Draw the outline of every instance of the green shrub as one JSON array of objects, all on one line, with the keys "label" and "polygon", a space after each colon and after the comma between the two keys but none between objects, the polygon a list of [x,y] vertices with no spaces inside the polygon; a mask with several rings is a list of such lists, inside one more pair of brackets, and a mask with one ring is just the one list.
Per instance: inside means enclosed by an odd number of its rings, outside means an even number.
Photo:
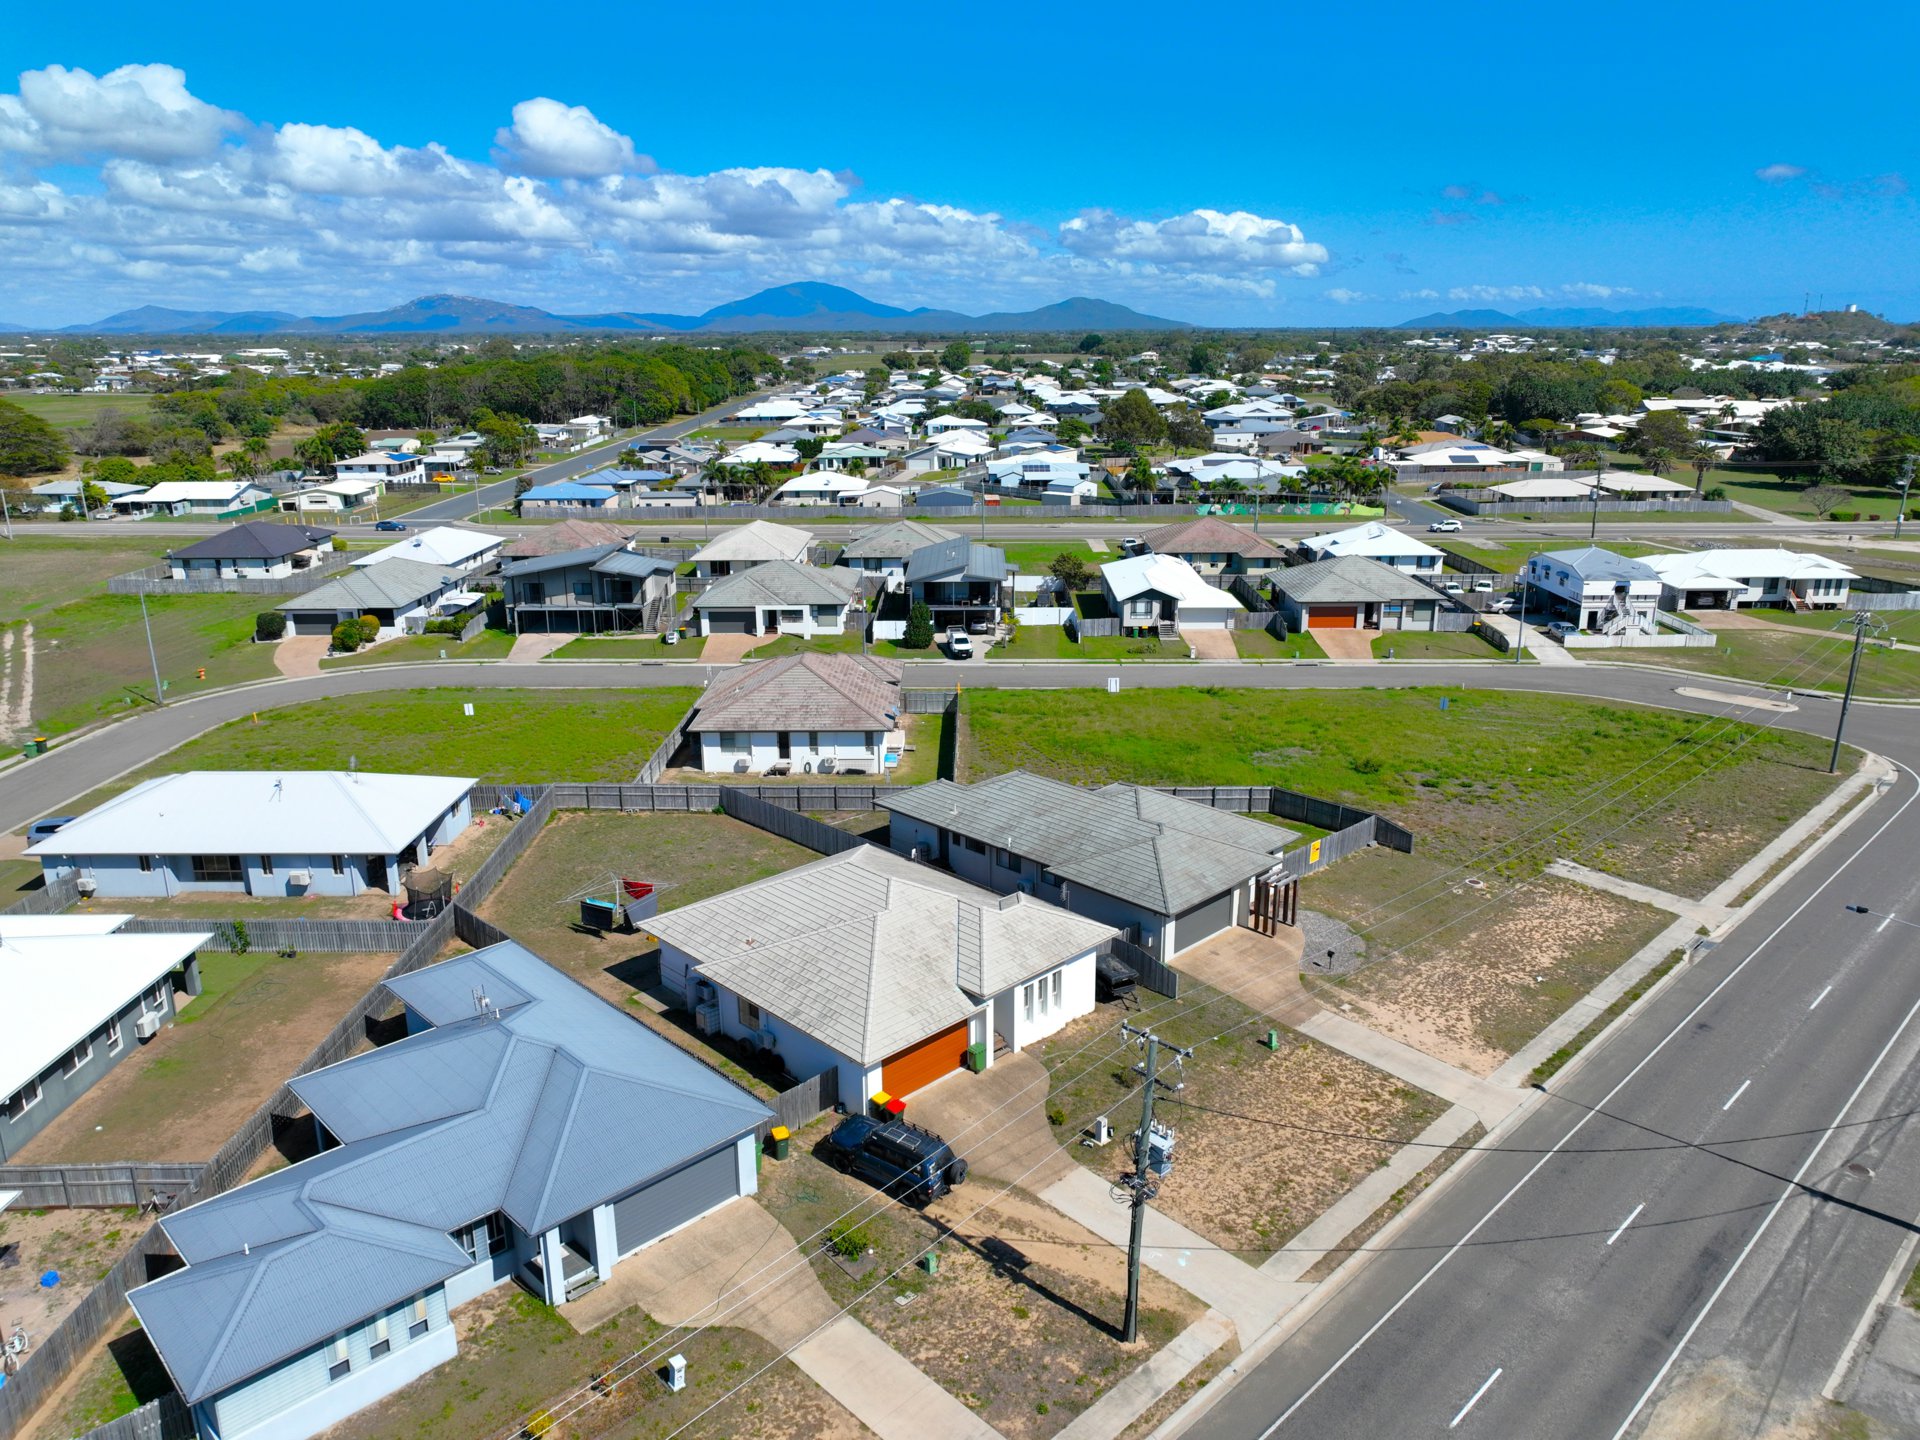
[{"label": "green shrub", "polygon": [[426,622],[422,633],[458,636],[463,630],[466,623],[464,619],[448,617],[439,617]]},{"label": "green shrub", "polygon": [[845,1259],[856,1259],[871,1247],[871,1238],[863,1228],[851,1222],[841,1221],[830,1227],[827,1233],[827,1245],[833,1252]]},{"label": "green shrub", "polygon": [[1705,490],[1702,498],[1709,501],[1723,501],[1728,499],[1728,493],[1725,487],[1716,485]]},{"label": "green shrub", "polygon": [[331,549],[336,552],[343,552],[348,548],[346,539],[337,535],[331,539]]},{"label": "green shrub", "polygon": [[332,648],[341,653],[352,653],[362,647],[363,641],[360,623],[357,619],[349,619],[338,622],[332,629]]},{"label": "green shrub", "polygon": [[246,923],[238,918],[229,922],[229,927],[231,947],[234,954],[247,954],[250,949],[250,939]]},{"label": "green shrub", "polygon": [[287,626],[287,618],[285,614],[276,610],[257,613],[255,633],[257,638],[268,641],[278,640],[284,636]]},{"label": "green shrub", "polygon": [[933,640],[933,622],[930,608],[923,602],[916,602],[911,606],[904,636],[901,642],[902,648],[915,649],[925,649],[931,647]]},{"label": "green shrub", "polygon": [[1841,522],[1856,521],[1859,517],[1859,512],[1854,510],[1833,510],[1828,517],[1832,521]]}]

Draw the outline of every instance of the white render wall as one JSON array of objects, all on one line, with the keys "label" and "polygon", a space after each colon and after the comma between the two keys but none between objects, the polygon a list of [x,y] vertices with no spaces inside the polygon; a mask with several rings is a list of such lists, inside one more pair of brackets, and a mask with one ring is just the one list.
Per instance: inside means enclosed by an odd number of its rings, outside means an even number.
[{"label": "white render wall", "polygon": [[[809,764],[816,772],[822,759],[832,758],[838,766],[856,765],[875,775],[881,772],[886,732],[789,732],[789,758],[795,773],[805,773]],[[747,749],[723,750],[721,733],[709,732],[700,735],[700,770],[709,773],[731,773],[739,758],[747,758],[749,772],[759,773],[781,760],[778,731],[728,732],[749,737]]]}]

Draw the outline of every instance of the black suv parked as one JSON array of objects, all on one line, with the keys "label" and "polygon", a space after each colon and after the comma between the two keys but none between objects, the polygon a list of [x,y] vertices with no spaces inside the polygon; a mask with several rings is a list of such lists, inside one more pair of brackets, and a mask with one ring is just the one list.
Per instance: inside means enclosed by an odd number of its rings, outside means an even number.
[{"label": "black suv parked", "polygon": [[843,1120],[824,1141],[824,1157],[828,1162],[907,1202],[920,1204],[944,1194],[964,1181],[969,1167],[940,1136],[902,1120],[884,1121],[856,1114]]}]

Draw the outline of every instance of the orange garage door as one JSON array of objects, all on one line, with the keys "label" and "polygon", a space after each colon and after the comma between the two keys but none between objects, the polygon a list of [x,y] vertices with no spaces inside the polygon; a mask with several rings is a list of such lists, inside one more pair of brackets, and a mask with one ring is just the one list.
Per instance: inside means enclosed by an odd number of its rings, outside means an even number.
[{"label": "orange garage door", "polygon": [[1327,628],[1357,628],[1359,606],[1333,606],[1311,607],[1308,612],[1307,625],[1308,629]]},{"label": "orange garage door", "polygon": [[968,1024],[964,1021],[884,1060],[882,1068],[882,1088],[891,1095],[901,1098],[962,1067],[967,1049]]}]

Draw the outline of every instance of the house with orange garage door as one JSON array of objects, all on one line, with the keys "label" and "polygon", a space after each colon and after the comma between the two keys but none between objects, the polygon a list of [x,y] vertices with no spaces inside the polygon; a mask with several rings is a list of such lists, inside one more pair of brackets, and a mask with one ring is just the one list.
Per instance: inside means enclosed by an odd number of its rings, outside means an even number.
[{"label": "house with orange garage door", "polygon": [[1306,629],[1434,630],[1443,599],[1435,589],[1375,559],[1344,555],[1280,571],[1272,579],[1273,594],[1291,632]]},{"label": "house with orange garage door", "polygon": [[990,1066],[998,1044],[1019,1051],[1095,1008],[1095,955],[1116,929],[1025,894],[998,895],[951,874],[877,846],[864,845],[656,917],[647,925],[659,938],[662,982],[692,1011],[702,1033],[726,1035],[772,1053],[798,1079],[837,1069],[840,1103],[855,1111],[877,1092],[903,1098],[959,1070]]}]

